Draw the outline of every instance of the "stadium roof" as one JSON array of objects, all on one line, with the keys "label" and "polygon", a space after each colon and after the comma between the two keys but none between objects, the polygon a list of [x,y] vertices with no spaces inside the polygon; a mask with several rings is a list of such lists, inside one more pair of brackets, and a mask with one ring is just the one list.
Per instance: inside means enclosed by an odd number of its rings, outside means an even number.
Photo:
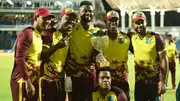
[{"label": "stadium roof", "polygon": [[106,0],[107,3],[114,9],[122,9],[136,11],[149,11],[153,8],[158,9],[156,10],[161,10],[161,9],[165,11],[176,10],[180,10],[177,8],[180,8],[180,0]]}]

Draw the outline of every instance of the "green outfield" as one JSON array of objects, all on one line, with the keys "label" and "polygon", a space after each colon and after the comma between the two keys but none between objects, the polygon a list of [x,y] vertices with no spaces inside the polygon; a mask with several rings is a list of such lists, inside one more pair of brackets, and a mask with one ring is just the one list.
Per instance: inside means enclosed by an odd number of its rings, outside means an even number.
[{"label": "green outfield", "polygon": [[[10,78],[10,77],[13,65],[13,56],[12,54],[8,54],[0,53],[0,101],[12,101],[11,97],[10,86],[10,82],[9,84]],[[131,55],[129,55],[129,62],[128,60],[129,68],[129,78],[131,90],[131,101],[134,101],[134,94],[133,96],[134,88],[134,75],[133,60],[133,56]],[[164,101],[176,101],[175,98],[175,90],[171,89],[172,87],[170,82],[168,82],[168,85],[169,89],[165,95]],[[178,62],[177,61],[176,77],[176,81],[177,81],[176,83],[177,85],[180,80],[180,67]],[[170,76],[169,77],[169,81],[171,81]]]}]

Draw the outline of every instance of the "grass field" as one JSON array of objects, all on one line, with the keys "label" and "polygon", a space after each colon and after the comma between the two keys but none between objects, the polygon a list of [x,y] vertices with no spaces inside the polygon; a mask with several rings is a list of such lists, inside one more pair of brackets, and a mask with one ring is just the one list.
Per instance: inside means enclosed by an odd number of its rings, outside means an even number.
[{"label": "grass field", "polygon": [[[10,82],[9,84],[13,63],[13,56],[12,54],[8,54],[0,53],[0,101],[12,101],[10,87]],[[129,60],[128,62],[130,74],[129,72],[129,79],[131,90],[131,101],[134,101],[134,75],[133,60],[133,56],[131,55],[129,55]],[[168,84],[169,90],[167,90],[167,91],[164,98],[165,100],[163,101],[176,101],[175,98],[175,90],[171,89],[172,88],[171,84],[170,80],[171,82],[170,75],[169,77]],[[177,61],[176,78],[176,82],[177,80],[176,84],[178,85],[178,83],[180,80],[180,67],[178,62]]]}]

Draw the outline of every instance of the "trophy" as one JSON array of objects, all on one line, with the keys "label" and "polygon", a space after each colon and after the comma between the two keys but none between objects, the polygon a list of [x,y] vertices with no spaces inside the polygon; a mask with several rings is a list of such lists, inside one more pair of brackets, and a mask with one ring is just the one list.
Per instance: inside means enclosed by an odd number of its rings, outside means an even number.
[{"label": "trophy", "polygon": [[98,51],[99,51],[99,53],[96,57],[95,60],[97,64],[98,62],[100,67],[108,66],[109,65],[103,54],[103,51],[107,48],[109,40],[108,36],[106,35],[102,36],[95,36],[91,38],[91,42],[93,47]]}]

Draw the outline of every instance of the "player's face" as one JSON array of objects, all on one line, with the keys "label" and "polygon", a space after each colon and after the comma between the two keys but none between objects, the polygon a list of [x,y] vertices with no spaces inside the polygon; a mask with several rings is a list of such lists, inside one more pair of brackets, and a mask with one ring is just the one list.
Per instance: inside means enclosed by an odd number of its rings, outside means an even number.
[{"label": "player's face", "polygon": [[111,87],[111,75],[109,71],[100,71],[98,80],[99,86],[101,89],[110,89]]},{"label": "player's face", "polygon": [[44,30],[52,27],[52,21],[51,20],[55,19],[55,17],[49,16],[45,17],[39,16],[37,19],[37,23],[39,28],[42,30]]},{"label": "player's face", "polygon": [[113,18],[106,20],[106,25],[109,32],[113,33],[117,31],[117,28],[119,24],[119,18],[115,17],[111,17]]},{"label": "player's face", "polygon": [[59,23],[58,22],[55,16],[50,16],[52,17],[47,18],[46,22],[45,29],[50,29],[54,28],[55,24]]},{"label": "player's face", "polygon": [[61,20],[60,24],[60,28],[61,26],[63,30],[68,32],[72,31],[72,29],[77,22],[77,20],[78,20],[76,15],[74,14],[67,14],[69,15],[64,15]]},{"label": "player's face", "polygon": [[134,30],[138,33],[140,34],[144,34],[146,31],[146,21],[141,19],[140,19],[136,21],[133,25]]},{"label": "player's face", "polygon": [[80,14],[81,20],[84,20],[86,22],[91,22],[92,21],[93,13],[93,7],[90,5],[85,5],[81,7],[80,10]]},{"label": "player's face", "polygon": [[173,41],[173,37],[171,36],[169,36],[168,39],[169,41]]}]

